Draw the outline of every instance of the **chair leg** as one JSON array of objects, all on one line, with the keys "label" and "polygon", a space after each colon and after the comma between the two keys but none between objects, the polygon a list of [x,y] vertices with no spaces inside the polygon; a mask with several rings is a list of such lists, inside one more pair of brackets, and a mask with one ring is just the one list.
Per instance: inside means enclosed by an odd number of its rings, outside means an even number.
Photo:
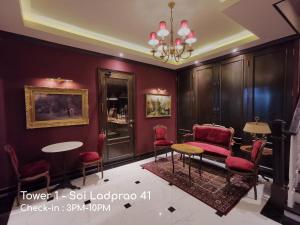
[{"label": "chair leg", "polygon": [[101,174],[102,180],[104,176],[103,173],[103,161],[101,161]]},{"label": "chair leg", "polygon": [[229,194],[230,192],[230,185],[231,185],[230,181],[231,175],[231,173],[228,169],[226,179],[227,182],[225,190],[226,194]]},{"label": "chair leg", "polygon": [[227,175],[226,179],[228,184],[230,184],[230,182],[231,174],[229,170],[227,173]]},{"label": "chair leg", "polygon": [[157,152],[156,151],[156,147],[154,147],[154,153],[155,161],[156,163]]},{"label": "chair leg", "polygon": [[50,191],[49,187],[50,185],[50,176],[48,173],[46,176],[46,183],[47,181],[46,186],[47,193],[51,192]]},{"label": "chair leg", "polygon": [[82,168],[83,178],[83,187],[85,185],[86,177],[85,165],[84,164]]},{"label": "chair leg", "polygon": [[20,206],[20,195],[21,187],[21,183],[22,182],[18,181],[17,188],[17,194],[16,198],[17,202],[17,206]]},{"label": "chair leg", "polygon": [[257,184],[257,175],[254,175],[253,184],[255,199],[256,201],[257,199],[257,186],[256,188]]}]

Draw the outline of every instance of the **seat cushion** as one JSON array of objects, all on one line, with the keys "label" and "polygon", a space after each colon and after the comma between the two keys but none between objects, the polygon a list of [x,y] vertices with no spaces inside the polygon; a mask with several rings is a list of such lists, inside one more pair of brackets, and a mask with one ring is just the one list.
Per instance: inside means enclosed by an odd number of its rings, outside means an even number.
[{"label": "seat cushion", "polygon": [[169,140],[164,139],[162,140],[158,140],[154,142],[154,145],[157,146],[169,146],[173,144],[173,141],[169,141]]},{"label": "seat cushion", "polygon": [[80,153],[80,157],[81,161],[85,163],[92,162],[100,160],[100,156],[99,156],[98,152],[82,152],[84,153]]},{"label": "seat cushion", "polygon": [[202,148],[205,152],[221,155],[221,156],[226,157],[230,155],[230,151],[227,149],[222,147],[207,143],[199,142],[187,142],[184,144],[190,144],[190,145]]},{"label": "seat cushion", "polygon": [[31,177],[44,173],[48,171],[49,171],[49,166],[48,162],[44,160],[41,160],[39,161],[27,164],[20,169],[20,173],[22,178]]},{"label": "seat cushion", "polygon": [[235,170],[244,171],[252,171],[254,168],[254,163],[251,162],[251,161],[238,157],[229,156],[225,161],[225,165],[226,164],[228,168]]}]

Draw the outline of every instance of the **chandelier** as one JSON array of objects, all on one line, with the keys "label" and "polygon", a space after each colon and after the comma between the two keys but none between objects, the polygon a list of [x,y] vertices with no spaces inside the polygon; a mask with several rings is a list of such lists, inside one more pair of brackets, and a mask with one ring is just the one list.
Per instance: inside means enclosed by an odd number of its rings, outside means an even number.
[{"label": "chandelier", "polygon": [[[178,62],[182,59],[186,59],[190,57],[193,51],[192,44],[196,42],[195,32],[189,28],[187,20],[182,20],[177,34],[181,37],[177,37],[174,41],[173,18],[173,9],[175,5],[175,1],[171,1],[167,4],[170,9],[171,16],[170,17],[170,32],[167,28],[167,25],[165,21],[161,21],[159,24],[159,30],[156,32],[151,32],[150,37],[148,43],[152,47],[151,52],[154,58],[158,59],[162,61],[167,62],[170,58]],[[170,38],[168,42],[167,38],[170,33]]]}]

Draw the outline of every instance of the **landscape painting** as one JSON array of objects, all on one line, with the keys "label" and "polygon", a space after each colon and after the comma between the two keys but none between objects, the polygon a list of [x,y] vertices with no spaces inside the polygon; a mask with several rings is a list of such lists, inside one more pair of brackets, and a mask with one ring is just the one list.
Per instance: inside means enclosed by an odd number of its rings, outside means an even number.
[{"label": "landscape painting", "polygon": [[146,97],[146,116],[147,118],[164,117],[170,117],[171,115],[171,96],[167,95],[149,94],[147,94]]},{"label": "landscape painting", "polygon": [[87,90],[81,89],[67,89],[53,88],[37,87],[25,86],[26,115],[27,128],[39,128],[46,127],[65,126],[85,124],[88,124],[88,94]]}]

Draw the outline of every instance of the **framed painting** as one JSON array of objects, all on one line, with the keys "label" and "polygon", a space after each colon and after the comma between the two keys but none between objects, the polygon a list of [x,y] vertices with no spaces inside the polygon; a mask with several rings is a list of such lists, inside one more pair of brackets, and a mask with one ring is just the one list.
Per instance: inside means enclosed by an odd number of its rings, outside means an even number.
[{"label": "framed painting", "polygon": [[146,94],[146,117],[148,118],[167,117],[171,117],[171,96],[167,95],[151,94]]},{"label": "framed painting", "polygon": [[73,89],[53,88],[41,87],[25,86],[25,94],[26,116],[26,125],[27,129],[39,128],[52,127],[67,126],[89,124],[88,107],[88,89]]}]

